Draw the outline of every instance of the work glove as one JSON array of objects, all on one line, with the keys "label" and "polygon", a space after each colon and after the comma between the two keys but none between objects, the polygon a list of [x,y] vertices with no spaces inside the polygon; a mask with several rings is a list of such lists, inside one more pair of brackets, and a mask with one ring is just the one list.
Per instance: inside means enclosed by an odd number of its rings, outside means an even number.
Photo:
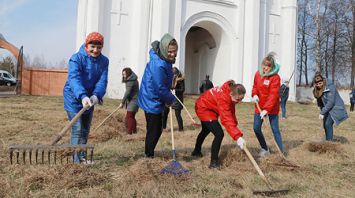
[{"label": "work glove", "polygon": [[320,114],[319,115],[319,119],[322,120],[324,119],[324,115]]},{"label": "work glove", "polygon": [[237,146],[241,147],[239,148],[243,150],[246,142],[245,141],[242,137],[239,137],[236,142]]},{"label": "work glove", "polygon": [[90,98],[90,100],[92,104],[91,106],[99,103],[98,97],[96,95],[92,95]]},{"label": "work glove", "polygon": [[256,95],[255,94],[252,98],[252,102],[254,103],[258,103],[259,101],[259,97]]},{"label": "work glove", "polygon": [[92,106],[92,103],[89,97],[84,97],[82,100],[82,104],[85,108],[87,105]]},{"label": "work glove", "polygon": [[261,119],[263,119],[268,113],[266,110],[262,110],[260,114]]}]

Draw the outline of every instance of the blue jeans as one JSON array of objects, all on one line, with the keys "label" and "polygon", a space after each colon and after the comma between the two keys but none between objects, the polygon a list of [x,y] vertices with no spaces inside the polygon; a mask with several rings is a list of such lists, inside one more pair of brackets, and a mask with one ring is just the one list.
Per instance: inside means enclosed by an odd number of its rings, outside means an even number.
[{"label": "blue jeans", "polygon": [[[279,123],[278,114],[274,115],[268,114],[270,125],[271,126],[274,137],[275,140],[277,144],[281,151],[283,151],[282,137],[279,128]],[[255,113],[254,116],[254,123],[253,128],[256,136],[259,142],[261,147],[266,150],[268,150],[268,148],[264,137],[261,129],[262,127],[263,120],[260,118],[260,114]]]},{"label": "blue jeans", "polygon": [[[86,144],[87,142],[90,129],[90,127],[93,115],[93,111],[89,112],[91,113],[84,114],[75,122],[71,128],[71,131],[70,144],[76,145],[74,144]],[[79,153],[75,153],[73,157],[74,163],[80,163],[80,159],[85,158],[86,158],[86,152],[81,152]],[[72,120],[76,114],[77,113],[67,111],[67,113],[69,120]]]},{"label": "blue jeans", "polygon": [[323,126],[325,130],[326,140],[328,141],[332,141],[333,139],[333,128],[334,122],[329,113],[328,113],[324,115],[323,122]]},{"label": "blue jeans", "polygon": [[282,114],[282,118],[286,118],[286,107],[287,99],[285,100],[281,100],[280,103],[281,110]]}]

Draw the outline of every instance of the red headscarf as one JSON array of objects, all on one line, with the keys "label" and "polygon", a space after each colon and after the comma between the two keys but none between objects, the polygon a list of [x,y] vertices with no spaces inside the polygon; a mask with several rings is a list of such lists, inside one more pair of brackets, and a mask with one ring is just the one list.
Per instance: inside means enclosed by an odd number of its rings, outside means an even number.
[{"label": "red headscarf", "polygon": [[92,32],[86,37],[85,44],[86,49],[88,45],[88,44],[93,41],[95,41],[100,42],[103,46],[104,42],[104,38],[100,33],[96,32]]}]

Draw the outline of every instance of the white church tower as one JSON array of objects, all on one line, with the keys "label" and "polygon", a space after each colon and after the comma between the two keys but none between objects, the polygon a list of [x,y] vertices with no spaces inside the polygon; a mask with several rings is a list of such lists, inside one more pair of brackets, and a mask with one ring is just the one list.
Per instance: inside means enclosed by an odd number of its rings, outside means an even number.
[{"label": "white church tower", "polygon": [[[121,82],[121,72],[124,67],[131,67],[141,80],[148,57],[148,53],[152,41],[160,39],[164,33],[169,33],[177,39],[179,46],[177,61],[175,65],[185,74],[186,93],[198,93],[199,82],[208,74],[215,85],[220,85],[228,79],[232,79],[246,87],[248,96],[250,96],[253,82],[253,77],[264,56],[269,52],[275,52],[281,66],[279,74],[282,77],[290,77],[296,67],[296,35],[297,13],[297,0],[78,0],[77,37],[77,50],[83,44],[87,34],[93,31],[97,31],[103,34],[105,38],[103,53],[110,58],[109,73],[109,80],[107,96],[111,98],[122,98],[124,91],[124,86]],[[290,85],[290,99],[295,101],[295,78],[292,78]]]}]

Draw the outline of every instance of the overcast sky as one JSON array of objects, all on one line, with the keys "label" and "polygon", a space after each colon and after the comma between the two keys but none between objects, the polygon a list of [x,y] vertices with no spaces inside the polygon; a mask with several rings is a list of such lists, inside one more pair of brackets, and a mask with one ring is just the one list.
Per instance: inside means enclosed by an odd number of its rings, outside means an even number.
[{"label": "overcast sky", "polygon": [[[30,56],[31,60],[36,56],[41,57],[43,56],[45,60],[54,64],[63,60],[67,61],[76,50],[75,46],[76,26],[77,0],[0,0],[0,32],[5,38],[9,42],[19,48],[22,44],[24,47],[24,54]],[[0,49],[0,58],[9,54],[6,50]]]}]

